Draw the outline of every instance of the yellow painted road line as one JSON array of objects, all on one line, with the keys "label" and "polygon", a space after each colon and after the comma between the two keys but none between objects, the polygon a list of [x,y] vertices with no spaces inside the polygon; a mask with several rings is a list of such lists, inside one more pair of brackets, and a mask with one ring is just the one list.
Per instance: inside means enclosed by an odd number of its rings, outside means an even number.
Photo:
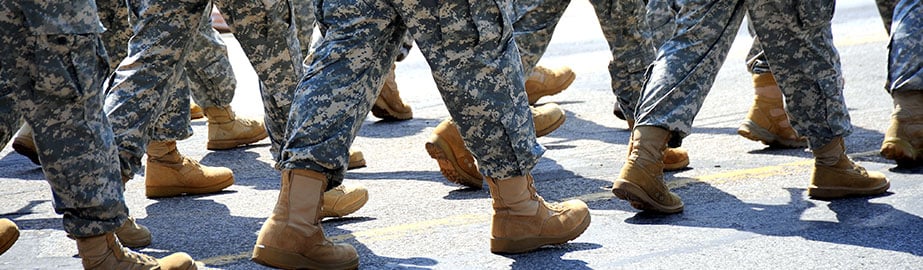
[{"label": "yellow painted road line", "polygon": [[[355,239],[360,242],[366,243],[400,238],[411,234],[418,235],[423,234],[436,228],[440,228],[456,226],[463,226],[486,223],[490,221],[490,214],[466,214],[394,226],[367,230],[333,236],[328,237],[331,241],[340,242]],[[667,184],[672,188],[679,188],[698,182],[717,184],[747,179],[757,179],[793,173],[800,173],[811,168],[813,159],[806,160],[770,166],[748,169],[730,171],[671,181]],[[217,256],[199,260],[207,265],[219,266],[233,263],[250,258],[251,251],[246,251],[235,254]],[[562,201],[578,199],[588,202],[607,200],[614,197],[609,191],[589,194],[563,199]],[[878,155],[877,150],[849,155],[854,158]]]}]

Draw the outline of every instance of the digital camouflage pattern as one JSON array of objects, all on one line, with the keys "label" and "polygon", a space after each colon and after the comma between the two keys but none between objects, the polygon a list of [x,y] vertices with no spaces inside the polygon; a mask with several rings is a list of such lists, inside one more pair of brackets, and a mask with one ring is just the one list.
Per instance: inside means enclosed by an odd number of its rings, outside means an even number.
[{"label": "digital camouflage pattern", "polygon": [[923,4],[922,0],[892,0],[898,2],[894,4],[893,17],[889,20],[883,17],[886,27],[890,27],[891,40],[888,61],[888,81],[886,87],[889,93],[908,91],[923,91],[923,37]]},{"label": "digital camouflage pattern", "polygon": [[[0,97],[4,110],[15,110],[34,128],[35,140],[45,176],[51,187],[55,211],[63,216],[64,230],[76,237],[90,237],[113,231],[126,220],[128,213],[122,193],[123,187],[118,171],[118,162],[112,133],[102,109],[102,82],[108,71],[108,59],[99,35],[103,30],[96,12],[95,2],[89,0],[59,1],[0,1],[0,46]],[[20,127],[4,122],[4,130]]]},{"label": "digital camouflage pattern", "polygon": [[313,38],[314,26],[315,22],[314,5],[313,0],[291,0],[294,9],[295,19],[295,23],[297,27],[297,33],[300,44],[302,56],[307,56],[310,54],[311,44]]},{"label": "digital camouflage pattern", "polygon": [[611,88],[617,99],[617,104],[626,117],[634,119],[635,112],[641,93],[647,68],[654,59],[655,50],[652,33],[656,31],[667,31],[668,29],[650,30],[646,4],[641,0],[590,0],[593,6],[613,58],[608,65],[611,81]]},{"label": "digital camouflage pattern", "polygon": [[315,2],[317,20],[324,37],[316,49],[310,66],[295,93],[287,140],[279,166],[284,169],[309,169],[323,172],[328,175],[329,187],[341,183],[348,161],[348,149],[380,90],[384,76],[397,56],[405,31],[409,31],[430,65],[435,80],[451,115],[457,123],[461,134],[486,176],[500,179],[528,173],[545,150],[536,141],[525,92],[519,53],[512,40],[513,32],[509,13],[500,10],[510,3],[499,1],[461,1],[375,0],[367,1],[345,0],[325,0]]},{"label": "digital camouflage pattern", "polygon": [[[208,21],[211,5],[211,1],[199,0],[176,1],[128,0],[129,13],[137,16],[137,23],[133,24],[134,36],[128,44],[128,57],[123,60],[111,78],[106,101],[106,108],[119,144],[123,175],[130,176],[140,168],[140,160],[150,139],[176,139],[189,135],[178,133],[188,129],[188,124],[179,125],[175,123],[188,121],[188,88],[181,86],[186,82],[182,67],[194,58],[192,53],[204,50],[195,48],[194,36],[201,33]],[[291,100],[291,91],[302,73],[301,56],[291,21],[292,11],[288,1],[217,1],[227,22],[235,31],[235,37],[239,40],[261,79],[261,88],[266,116],[266,124],[273,142],[274,156],[278,153]],[[229,64],[203,60],[223,68],[230,68]],[[198,75],[202,78],[215,78],[216,75]],[[163,112],[178,113],[181,117]],[[197,18],[191,24],[188,18]]]},{"label": "digital camouflage pattern", "polygon": [[830,24],[833,14],[835,2],[826,0],[813,0],[719,1],[709,0],[683,1],[673,0],[672,5],[678,8],[676,35],[662,45],[650,72],[637,112],[639,126],[656,126],[668,129],[681,139],[690,133],[693,120],[712,85],[718,70],[723,62],[744,15],[748,13],[754,32],[761,43],[776,79],[782,89],[792,124],[798,133],[808,137],[811,148],[816,149],[830,142],[833,138],[848,135],[851,131],[850,118],[842,95],[843,81],[838,54],[833,45]]}]

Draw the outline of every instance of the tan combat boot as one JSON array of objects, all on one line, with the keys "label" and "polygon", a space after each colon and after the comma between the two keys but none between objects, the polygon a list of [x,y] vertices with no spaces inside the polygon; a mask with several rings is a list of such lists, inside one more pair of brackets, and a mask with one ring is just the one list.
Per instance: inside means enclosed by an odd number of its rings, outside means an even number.
[{"label": "tan combat boot", "polygon": [[881,155],[887,159],[894,160],[900,165],[916,166],[923,163],[923,91],[904,91],[893,93],[894,111],[892,114],[890,126],[886,132],[880,151]]},{"label": "tan combat boot", "polygon": [[478,170],[475,158],[467,149],[461,136],[454,122],[450,119],[445,119],[435,129],[430,139],[425,145],[426,150],[432,158],[436,160],[444,177],[451,182],[478,189],[482,188],[483,177]]},{"label": "tan combat boot", "polygon": [[844,142],[842,137],[837,137],[829,143],[818,149],[813,150],[815,158],[815,164],[811,179],[811,183],[808,189],[808,195],[814,198],[831,199],[855,196],[865,196],[882,194],[888,190],[890,183],[883,174],[875,171],[869,171],[852,161],[846,156]]},{"label": "tan combat boot", "polygon": [[127,220],[118,228],[114,232],[123,246],[131,248],[138,248],[150,245],[152,238],[151,233],[147,227],[136,223],[135,218],[130,215]]},{"label": "tan combat boot", "polygon": [[500,180],[488,178],[487,182],[489,186],[492,199],[494,212],[492,223],[491,252],[498,253],[524,253],[548,245],[561,244],[576,238],[585,231],[591,220],[587,205],[579,200],[572,200],[557,204],[546,203],[536,192],[531,174]]},{"label": "tan combat boot", "polygon": [[[759,95],[755,95],[755,99],[753,105],[749,110],[747,118],[741,125],[738,130],[738,134],[748,139],[761,142],[766,145],[781,148],[803,148],[807,146],[807,138],[798,135],[791,125],[787,115],[781,98],[772,98]],[[753,74],[754,88],[772,88],[776,90],[775,92],[781,92],[771,73]]]},{"label": "tan combat boot", "polygon": [[122,246],[113,233],[108,233],[98,236],[86,238],[77,238],[78,255],[82,258],[82,263],[85,269],[163,269],[192,270],[197,269],[196,263],[188,254],[181,252],[172,254],[161,259],[156,259],[147,255],[134,252]]},{"label": "tan combat boot", "polygon": [[200,119],[205,117],[204,111],[201,106],[200,106],[193,101],[190,101],[190,118],[194,120],[196,119]]},{"label": "tan combat boot", "polygon": [[[433,159],[437,160],[441,171],[445,178],[451,182],[478,189],[482,188],[483,177],[478,170],[475,158],[467,149],[454,122],[448,119],[441,122],[434,131],[430,139],[425,145],[427,151]],[[537,106],[530,106],[537,138],[546,135],[554,131],[564,123],[566,116],[560,106],[553,103]]]},{"label": "tan combat boot", "polygon": [[396,82],[394,70],[396,66],[392,64],[390,71],[385,77],[385,80],[380,92],[379,96],[375,102],[371,110],[373,115],[386,121],[410,120],[413,116],[411,107],[403,102],[400,96]]},{"label": "tan combat boot", "polygon": [[[690,163],[690,161],[687,150],[681,147],[667,147],[664,151],[663,159],[664,171],[676,171],[687,167]],[[633,130],[634,124],[634,120],[626,120],[629,126],[629,130]],[[629,156],[631,153],[629,150]]]},{"label": "tan combat boot", "polygon": [[14,139],[12,147],[16,152],[30,159],[30,161],[37,165],[41,165],[39,158],[38,159],[37,149],[34,143],[33,137],[33,133],[31,128],[28,124],[24,124],[21,128]]},{"label": "tan combat boot", "polygon": [[263,225],[257,239],[252,255],[252,260],[258,263],[273,267],[289,269],[354,269],[358,267],[359,259],[357,252],[354,247],[346,244],[334,244],[326,238],[320,222],[324,196],[322,196],[326,185],[326,176],[318,172],[306,170],[283,170],[280,192],[277,203],[272,213]]},{"label": "tan combat boot", "polygon": [[536,133],[536,137],[542,137],[552,132],[560,127],[566,121],[566,115],[563,109],[557,104],[553,103],[549,103],[538,106],[529,106],[533,117],[533,121]]},{"label": "tan combat boot", "polygon": [[12,247],[12,246],[17,240],[20,235],[19,229],[15,223],[8,219],[4,218],[0,220],[0,256]]},{"label": "tan combat boot", "polygon": [[629,156],[621,170],[619,178],[613,185],[613,193],[620,199],[629,201],[635,209],[665,213],[677,213],[683,211],[684,205],[679,196],[671,192],[664,182],[663,175],[663,157],[666,145],[670,137],[670,132],[662,128],[650,126],[642,126],[634,128],[629,147]]},{"label": "tan combat boot", "polygon": [[243,118],[238,118],[230,106],[225,107],[209,107],[205,108],[205,114],[208,119],[207,123],[208,129],[208,136],[207,149],[212,150],[225,150],[234,148],[256,142],[268,137],[268,134],[262,120]]},{"label": "tan combat boot", "polygon": [[328,191],[324,192],[323,197],[323,205],[321,214],[322,218],[331,217],[342,217],[358,211],[361,207],[365,205],[368,200],[368,191],[364,186],[358,185],[352,185],[342,184]]},{"label": "tan combat boot", "polygon": [[561,67],[554,70],[540,66],[536,66],[526,80],[525,84],[525,88],[528,98],[530,104],[535,104],[541,97],[557,94],[568,88],[575,79],[576,75],[569,67]]},{"label": "tan combat boot", "polygon": [[181,155],[176,148],[176,141],[150,141],[147,151],[148,155],[145,172],[146,196],[150,198],[178,196],[184,194],[206,194],[220,191],[234,183],[234,176],[230,169],[222,167],[212,167],[201,165],[196,161]]},{"label": "tan combat boot", "polygon": [[347,169],[352,169],[361,168],[366,166],[366,162],[363,154],[360,150],[356,150],[351,148],[349,149],[349,153],[348,164]]}]

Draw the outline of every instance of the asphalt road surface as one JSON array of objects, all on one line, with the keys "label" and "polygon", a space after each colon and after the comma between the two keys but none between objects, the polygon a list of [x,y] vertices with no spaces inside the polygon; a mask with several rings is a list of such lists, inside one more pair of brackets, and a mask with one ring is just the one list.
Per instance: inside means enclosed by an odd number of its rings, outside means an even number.
[{"label": "asphalt road surface", "polygon": [[[369,166],[347,172],[347,182],[365,185],[371,192],[367,206],[347,218],[324,220],[325,231],[334,241],[352,244],[360,251],[361,268],[372,269],[740,269],[923,269],[922,169],[902,169],[877,154],[891,111],[891,100],[884,90],[888,41],[872,0],[839,1],[833,27],[847,82],[845,93],[855,129],[846,140],[849,155],[866,168],[884,172],[893,183],[889,193],[878,197],[827,201],[808,199],[805,190],[810,176],[811,154],[803,150],[777,150],[738,136],[736,131],[753,100],[752,87],[743,62],[751,38],[741,32],[695,124],[694,133],[683,141],[691,157],[690,169],[668,174],[668,184],[687,204],[682,214],[664,216],[641,213],[613,196],[608,189],[624,162],[629,134],[626,124],[611,115],[613,100],[606,66],[610,56],[589,2],[581,0],[571,3],[541,64],[547,66],[570,65],[579,76],[564,93],[542,99],[539,103],[558,102],[567,112],[567,122],[558,130],[538,140],[549,150],[533,171],[539,193],[551,202],[580,197],[591,207],[592,222],[588,230],[573,242],[519,255],[497,255],[489,252],[490,202],[488,191],[468,189],[446,182],[423,146],[438,122],[448,116],[425,62],[417,50],[397,67],[397,80],[404,100],[414,108],[414,120],[382,123],[370,115],[353,145],[363,151]],[[192,122],[196,135],[179,143],[180,151],[208,165],[229,167],[236,172],[236,184],[220,194],[151,200],[144,197],[143,174],[129,182],[125,196],[133,216],[153,231],[154,244],[139,251],[157,256],[183,250],[215,269],[261,269],[248,259],[257,233],[275,203],[280,177],[269,154],[268,141],[229,151],[206,151],[205,120]],[[18,242],[0,258],[0,269],[80,269],[74,241],[65,237],[59,216],[53,212],[50,191],[39,168],[7,147],[0,154],[0,217],[13,219],[24,230]],[[233,105],[241,116],[261,117],[262,112],[255,75],[232,35],[226,35],[239,84]]]}]

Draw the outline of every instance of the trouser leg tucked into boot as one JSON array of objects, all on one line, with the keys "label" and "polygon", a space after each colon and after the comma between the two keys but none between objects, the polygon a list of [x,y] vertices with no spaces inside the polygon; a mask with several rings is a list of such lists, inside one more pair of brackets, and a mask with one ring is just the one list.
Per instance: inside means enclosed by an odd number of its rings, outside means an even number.
[{"label": "trouser leg tucked into boot", "polygon": [[569,67],[564,66],[553,70],[542,66],[536,66],[525,82],[525,87],[529,102],[529,104],[535,104],[541,97],[557,94],[568,88],[575,79],[576,75]]},{"label": "trouser leg tucked into boot", "polygon": [[234,176],[230,169],[223,167],[211,167],[200,164],[196,161],[181,155],[176,148],[176,141],[151,141],[148,146],[148,155],[145,172],[146,196],[150,198],[177,196],[184,194],[204,194],[217,192],[234,184]]},{"label": "trouser leg tucked into boot", "polygon": [[811,183],[808,189],[808,195],[815,198],[831,199],[855,196],[865,196],[882,194],[888,190],[890,183],[882,173],[874,171],[869,171],[852,161],[846,156],[844,142],[842,137],[838,137],[826,145],[813,151],[815,158],[815,164],[811,179]]},{"label": "trouser leg tucked into boot", "polygon": [[395,121],[412,119],[413,115],[411,107],[402,101],[396,82],[394,71],[396,66],[392,64],[390,72],[385,77],[380,93],[371,110],[373,115],[386,121]]},{"label": "trouser leg tucked into boot", "polygon": [[892,113],[890,125],[885,135],[880,152],[882,156],[888,159],[895,160],[899,165],[906,166],[916,166],[923,165],[923,91],[901,91],[892,94],[894,105],[894,112]]},{"label": "trouser leg tucked into boot", "polygon": [[519,253],[531,251],[546,245],[561,244],[574,239],[584,232],[590,223],[590,215],[587,205],[579,200],[572,200],[557,204],[546,203],[536,192],[531,174],[499,180],[488,178],[487,182],[490,188],[494,212],[492,223],[491,252],[500,253]]},{"label": "trouser leg tucked into boot", "polygon": [[277,203],[272,213],[262,227],[252,254],[252,260],[261,264],[274,267],[290,269],[353,269],[358,267],[359,260],[357,252],[352,246],[345,244],[334,244],[325,237],[320,221],[326,183],[326,176],[317,171],[297,170],[283,170],[280,192]]},{"label": "trouser leg tucked into boot", "polygon": [[[746,120],[742,123],[738,130],[738,134],[748,139],[761,142],[764,144],[780,148],[803,148],[807,146],[807,138],[798,135],[796,131],[792,128],[785,110],[782,98],[775,98],[764,96],[757,94],[753,104],[750,109]],[[754,88],[772,88],[773,92],[781,93],[780,89],[771,73],[753,74]]]},{"label": "trouser leg tucked into boot", "polygon": [[324,192],[323,197],[322,218],[329,217],[342,217],[355,212],[365,205],[369,198],[367,189],[363,185],[349,184],[344,183],[328,191]]},{"label": "trouser leg tucked into boot", "polygon": [[124,248],[113,233],[108,233],[98,236],[86,238],[77,238],[78,255],[82,258],[82,263],[85,269],[159,269],[168,270],[172,269],[183,270],[192,270],[197,269],[197,265],[189,255],[181,252],[172,254],[160,259],[156,259],[147,255],[134,252],[126,248]]},{"label": "trouser leg tucked into boot", "polygon": [[238,118],[230,106],[225,107],[209,107],[205,108],[205,114],[208,119],[207,123],[208,129],[208,136],[207,149],[212,150],[223,150],[230,149],[256,142],[268,137],[268,133],[262,121],[258,119]]},{"label": "trouser leg tucked into boot", "polygon": [[[478,189],[482,188],[484,178],[479,171],[474,157],[467,149],[454,121],[448,119],[441,122],[434,131],[430,139],[425,145],[427,151],[433,159],[436,159],[444,177],[451,182]],[[565,122],[566,116],[563,109],[558,104],[550,103],[539,106],[530,106],[537,138],[546,135],[557,129]]]},{"label": "trouser leg tucked into boot", "polygon": [[629,201],[632,206],[637,209],[665,213],[677,213],[683,211],[684,205],[679,196],[669,190],[663,180],[663,154],[670,136],[670,132],[662,128],[649,126],[641,126],[634,129],[629,144],[629,155],[621,171],[619,178],[613,185],[613,193],[620,199]]},{"label": "trouser leg tucked into boot", "polygon": [[28,125],[23,125],[20,130],[17,134],[13,141],[12,148],[18,153],[28,158],[32,162],[37,165],[42,165],[38,157],[37,149],[34,143],[32,128]]},{"label": "trouser leg tucked into boot", "polygon": [[15,223],[8,219],[4,218],[5,219],[0,219],[0,255],[6,252],[17,240],[20,234],[19,230]]}]

